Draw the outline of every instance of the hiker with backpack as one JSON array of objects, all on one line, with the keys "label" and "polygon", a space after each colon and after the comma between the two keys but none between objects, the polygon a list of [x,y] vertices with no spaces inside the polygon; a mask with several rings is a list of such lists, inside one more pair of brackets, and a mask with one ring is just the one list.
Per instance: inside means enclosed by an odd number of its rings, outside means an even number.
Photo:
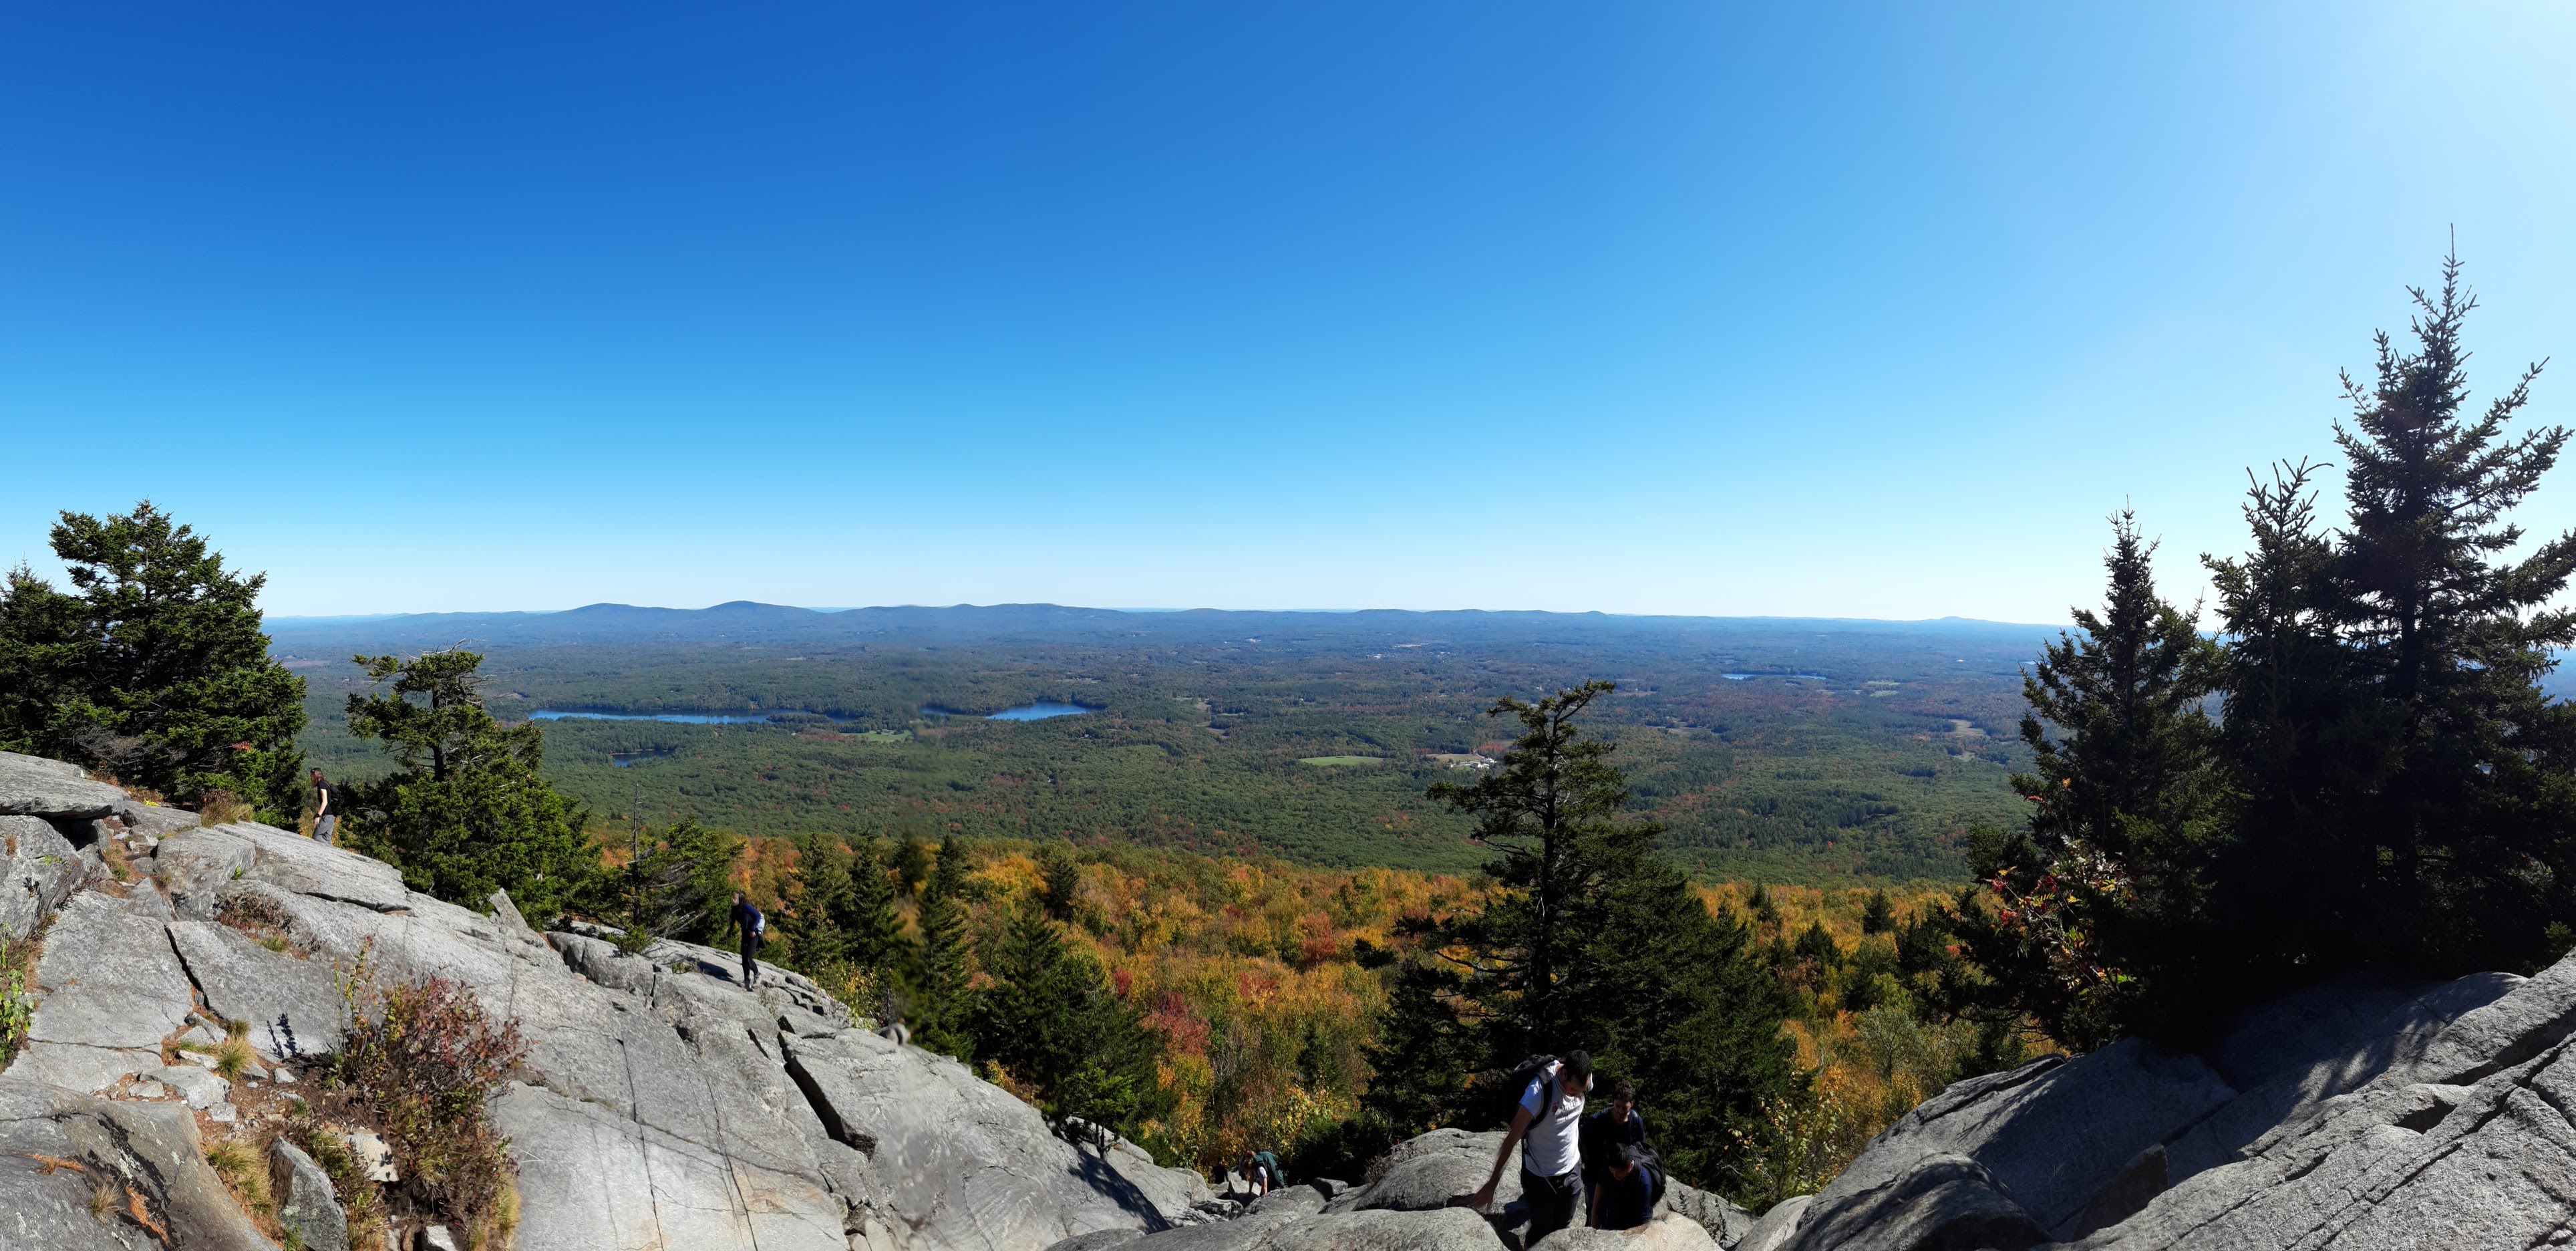
[{"label": "hiker with backpack", "polygon": [[744,986],[746,990],[756,988],[758,979],[756,952],[765,935],[765,917],[757,907],[748,902],[742,891],[735,891],[727,929],[728,935],[739,929],[741,936],[740,951]]},{"label": "hiker with backpack", "polygon": [[1625,1147],[1646,1147],[1646,1132],[1643,1117],[1637,1111],[1634,1085],[1623,1078],[1615,1083],[1610,1093],[1610,1107],[1587,1117],[1582,1124],[1581,1143],[1589,1224],[1606,1228],[1625,1228],[1601,1225],[1599,1217],[1603,1202],[1601,1191],[1619,1164]]},{"label": "hiker with backpack", "polygon": [[311,784],[316,796],[315,818],[311,836],[315,841],[333,845],[336,826],[342,811],[342,790],[326,780],[322,770],[318,767],[311,770]]},{"label": "hiker with backpack", "polygon": [[1580,1129],[1593,1074],[1589,1055],[1578,1049],[1562,1057],[1536,1056],[1516,1068],[1509,1081],[1524,1083],[1510,1125],[1486,1182],[1469,1200],[1480,1211],[1490,1207],[1504,1167],[1516,1145],[1522,1148],[1521,1190],[1529,1224],[1521,1246],[1534,1246],[1548,1235],[1570,1225],[1583,1192]]},{"label": "hiker with backpack", "polygon": [[1660,1163],[1652,1149],[1640,1142],[1620,1145],[1601,1182],[1592,1189],[1590,1226],[1607,1231],[1620,1231],[1638,1228],[1651,1221],[1655,1205],[1666,1184]]},{"label": "hiker with backpack", "polygon": [[1255,1151],[1247,1149],[1244,1153],[1238,1170],[1255,1198],[1265,1195],[1282,1184],[1282,1173],[1276,1156],[1268,1150]]}]

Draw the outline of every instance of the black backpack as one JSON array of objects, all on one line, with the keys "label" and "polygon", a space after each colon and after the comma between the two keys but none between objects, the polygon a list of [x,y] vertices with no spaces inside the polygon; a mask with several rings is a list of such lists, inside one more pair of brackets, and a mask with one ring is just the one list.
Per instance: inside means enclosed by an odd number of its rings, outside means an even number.
[{"label": "black backpack", "polygon": [[1502,1101],[1502,1119],[1507,1125],[1513,1108],[1517,1107],[1523,1093],[1530,1084],[1545,1075],[1547,1080],[1542,1106],[1543,1114],[1562,1090],[1553,1075],[1545,1074],[1548,1067],[1559,1063],[1559,1056],[1543,1054],[1528,1057],[1515,1066],[1504,1078],[1500,1087]]}]

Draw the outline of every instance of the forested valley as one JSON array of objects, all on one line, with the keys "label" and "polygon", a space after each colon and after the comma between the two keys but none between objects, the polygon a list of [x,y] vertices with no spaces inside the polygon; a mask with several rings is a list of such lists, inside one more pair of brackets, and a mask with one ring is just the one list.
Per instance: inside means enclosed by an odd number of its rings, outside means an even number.
[{"label": "forested valley", "polygon": [[[2217,589],[2205,619],[2158,590],[2152,532],[2130,511],[2109,518],[2103,597],[2060,635],[1970,623],[1741,622],[1490,614],[1148,614],[1042,607],[821,612],[757,606],[263,624],[250,577],[151,504],[105,519],[67,512],[50,537],[70,588],[18,570],[0,600],[0,748],[49,754],[206,812],[310,825],[307,765],[329,769],[348,797],[341,842],[396,866],[412,888],[478,907],[504,887],[531,919],[717,942],[735,889],[776,917],[774,957],[1028,1099],[1068,1133],[1121,1132],[1168,1161],[1210,1166],[1249,1146],[1345,1177],[1423,1128],[1496,1124],[1519,1057],[1581,1047],[1640,1088],[1675,1176],[1758,1205],[1823,1185],[1875,1130],[1951,1080],[2129,1036],[2202,1047],[2237,1009],[2346,971],[2424,978],[2539,969],[2576,947],[2576,710],[2543,685],[2575,635],[2576,535],[2526,536],[2511,516],[2555,465],[2570,431],[2518,425],[2537,366],[2481,407],[2470,404],[2461,329],[2474,306],[2450,261],[2401,344],[2385,336],[2340,425],[2341,519],[2320,516],[2322,468],[2301,460],[2258,473],[2243,506],[2248,551],[2201,558]],[[542,718],[540,713],[735,715],[730,723]],[[1045,700],[1086,710],[1024,722],[988,716]]]}]

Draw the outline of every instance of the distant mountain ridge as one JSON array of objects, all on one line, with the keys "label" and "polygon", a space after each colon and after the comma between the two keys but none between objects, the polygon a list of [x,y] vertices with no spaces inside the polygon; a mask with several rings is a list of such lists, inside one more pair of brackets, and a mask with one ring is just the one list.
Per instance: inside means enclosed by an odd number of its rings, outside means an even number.
[{"label": "distant mountain ridge", "polygon": [[669,642],[855,642],[873,638],[926,642],[1098,636],[1196,642],[1257,638],[1268,632],[1302,640],[1496,641],[1517,636],[1534,642],[1559,631],[1594,636],[1641,633],[1835,633],[1936,634],[1982,643],[2025,644],[2060,627],[1947,617],[1920,621],[1829,618],[1657,616],[1506,610],[1417,610],[1295,611],[1194,609],[1144,611],[1037,604],[886,606],[826,610],[734,600],[696,610],[599,603],[563,611],[440,613],[268,619],[268,630],[281,641],[308,644],[349,636],[380,645],[449,645],[460,641],[522,645]]}]

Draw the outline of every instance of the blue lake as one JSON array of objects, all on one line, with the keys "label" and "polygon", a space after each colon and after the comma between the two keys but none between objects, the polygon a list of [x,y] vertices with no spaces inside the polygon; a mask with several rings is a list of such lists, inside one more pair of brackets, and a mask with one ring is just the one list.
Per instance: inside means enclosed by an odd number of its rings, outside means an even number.
[{"label": "blue lake", "polygon": [[974,717],[981,716],[985,719],[1013,721],[1030,721],[1056,717],[1089,714],[1100,710],[1079,705],[1047,701],[1041,701],[1006,709],[990,715],[976,714],[937,705],[923,705],[921,712],[936,716]]},{"label": "blue lake", "polygon": [[1795,680],[1826,681],[1832,680],[1826,675],[1807,673],[1778,674],[1774,673],[1725,673],[1720,676],[1728,680],[1743,681],[1765,677],[1776,677]]}]

